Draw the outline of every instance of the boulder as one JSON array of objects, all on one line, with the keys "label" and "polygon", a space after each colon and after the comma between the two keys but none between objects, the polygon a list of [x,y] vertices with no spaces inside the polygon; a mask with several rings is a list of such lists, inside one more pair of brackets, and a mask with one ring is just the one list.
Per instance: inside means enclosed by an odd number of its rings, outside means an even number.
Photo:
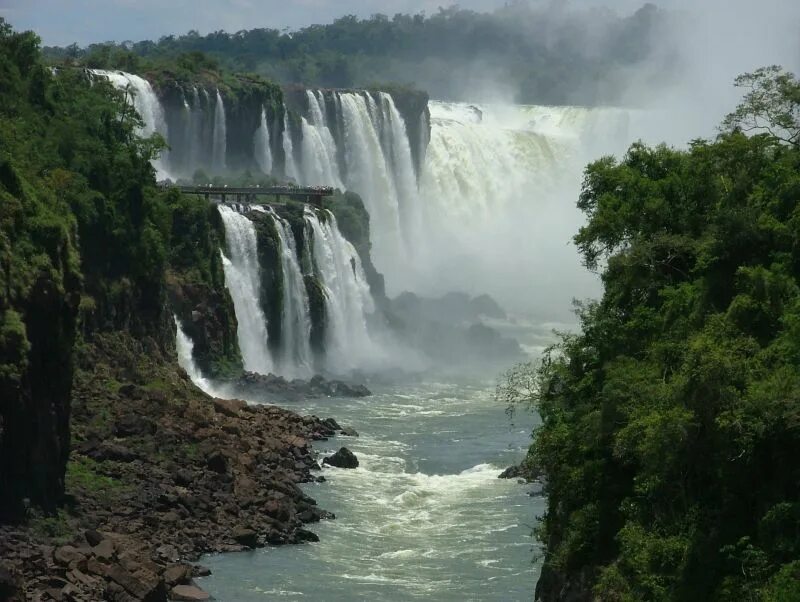
[{"label": "boulder", "polygon": [[189,602],[210,600],[211,598],[209,594],[196,586],[190,585],[176,585],[171,589],[170,596],[171,600],[176,601],[182,601]]},{"label": "boulder", "polygon": [[243,527],[238,527],[233,530],[232,535],[233,539],[238,543],[246,547],[253,548],[257,547],[258,543],[258,537],[256,531]]},{"label": "boulder", "polygon": [[358,437],[360,435],[359,434],[356,430],[351,427],[345,427],[341,429],[340,434],[344,436],[354,437]]},{"label": "boulder", "polygon": [[71,563],[80,561],[86,558],[82,553],[72,546],[66,545],[58,548],[54,551],[53,557],[56,563],[62,566],[69,566]]},{"label": "boulder", "polygon": [[323,465],[328,465],[341,468],[352,469],[359,467],[359,462],[355,454],[345,447],[343,447],[331,456],[323,459]]}]

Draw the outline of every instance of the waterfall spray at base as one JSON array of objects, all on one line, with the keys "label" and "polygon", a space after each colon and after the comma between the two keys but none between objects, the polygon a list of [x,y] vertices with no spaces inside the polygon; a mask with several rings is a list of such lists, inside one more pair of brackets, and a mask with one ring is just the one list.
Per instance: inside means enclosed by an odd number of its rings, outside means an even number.
[{"label": "waterfall spray at base", "polygon": [[267,343],[268,337],[266,318],[260,306],[261,291],[259,263],[255,227],[251,221],[228,206],[220,205],[218,209],[224,224],[229,257],[223,251],[222,256],[226,285],[232,298],[238,323],[238,339],[245,370],[268,375],[274,366]]},{"label": "waterfall spray at base", "polygon": [[311,325],[309,301],[302,272],[299,263],[296,242],[289,223],[272,212],[280,242],[280,253],[283,278],[283,294],[282,337],[280,355],[278,362],[280,374],[289,377],[308,377],[312,374],[313,360],[310,344]]},{"label": "waterfall spray at base", "polygon": [[370,335],[367,316],[374,311],[374,304],[357,251],[340,233],[334,215],[327,211],[318,213],[307,208],[305,218],[312,233],[312,252],[317,274],[325,292],[327,325],[325,338],[326,366],[331,372],[344,373],[355,368],[379,364],[383,357],[382,351]]},{"label": "waterfall spray at base", "polygon": [[186,334],[177,316],[173,316],[177,331],[176,336],[176,347],[178,355],[178,362],[181,368],[185,370],[194,384],[204,392],[212,396],[218,396],[211,382],[202,375],[194,360],[193,353],[193,349],[194,345],[192,341]]}]

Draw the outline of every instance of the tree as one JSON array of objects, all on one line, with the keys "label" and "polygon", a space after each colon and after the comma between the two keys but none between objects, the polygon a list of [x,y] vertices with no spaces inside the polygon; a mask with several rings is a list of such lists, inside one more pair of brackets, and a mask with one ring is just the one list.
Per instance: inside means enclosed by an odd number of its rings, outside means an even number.
[{"label": "tree", "polygon": [[723,127],[729,131],[737,129],[746,132],[761,133],[765,132],[788,144],[800,145],[800,83],[793,74],[775,65],[761,68],[752,73],[748,73],[738,76],[735,81],[735,86],[746,90],[744,98],[735,111],[728,115],[723,122]]}]

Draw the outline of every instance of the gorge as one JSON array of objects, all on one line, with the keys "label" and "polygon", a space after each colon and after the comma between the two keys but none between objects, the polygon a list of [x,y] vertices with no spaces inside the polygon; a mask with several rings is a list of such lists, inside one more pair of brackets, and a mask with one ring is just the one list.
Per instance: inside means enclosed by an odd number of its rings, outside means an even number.
[{"label": "gorge", "polygon": [[[797,60],[796,37],[759,33],[763,6],[743,38],[703,36],[736,19],[727,7],[683,12],[646,5],[627,16],[606,9],[520,1],[487,13],[451,7],[434,14],[354,17],[295,30],[254,29],[43,49],[35,32],[16,32],[5,20],[29,9],[0,10],[0,601],[323,600],[615,600],[792,602],[800,598],[800,344],[800,82],[781,66],[755,67],[733,80],[735,96],[712,85],[752,40],[751,60]],[[785,1],[781,28],[792,34],[800,14]],[[216,26],[250,10],[238,3]]]}]

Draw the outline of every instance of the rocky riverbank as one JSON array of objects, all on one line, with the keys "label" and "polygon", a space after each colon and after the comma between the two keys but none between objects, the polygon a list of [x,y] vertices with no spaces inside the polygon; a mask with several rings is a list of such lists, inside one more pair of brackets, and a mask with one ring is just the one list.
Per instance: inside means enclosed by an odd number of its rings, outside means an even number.
[{"label": "rocky riverbank", "polygon": [[0,526],[0,600],[139,600],[204,599],[189,583],[198,570],[187,564],[205,553],[237,551],[260,546],[299,543],[318,539],[304,525],[332,517],[299,489],[298,484],[325,480],[312,474],[319,468],[310,442],[334,435],[342,430],[334,420],[304,417],[279,407],[250,405],[240,401],[212,399],[193,387],[186,374],[172,365],[157,367],[134,341],[111,338],[100,341],[78,358],[92,369],[79,371],[73,398],[72,449],[66,476],[67,497],[62,511],[52,517],[31,513],[25,525]]}]

